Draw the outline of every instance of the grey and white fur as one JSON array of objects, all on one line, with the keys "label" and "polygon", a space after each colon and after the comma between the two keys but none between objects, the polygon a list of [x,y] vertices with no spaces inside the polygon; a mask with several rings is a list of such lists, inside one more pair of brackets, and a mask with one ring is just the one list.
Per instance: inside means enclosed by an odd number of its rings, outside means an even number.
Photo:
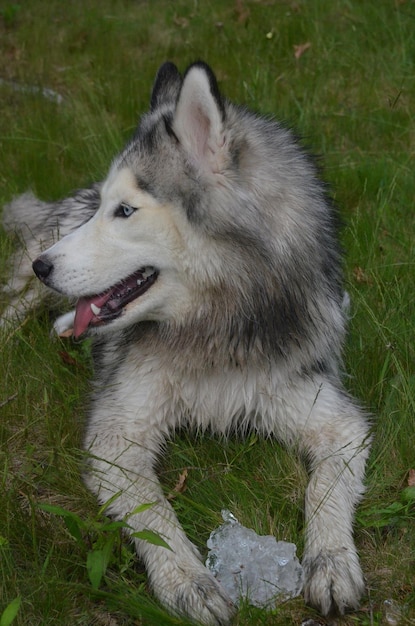
[{"label": "grey and white fur", "polygon": [[[227,434],[254,429],[291,447],[306,458],[311,477],[305,495],[305,601],[326,614],[357,608],[365,586],[353,537],[353,512],[363,493],[364,470],[369,448],[369,426],[365,414],[344,389],[340,376],[345,324],[342,257],[338,246],[336,216],[312,162],[287,130],[275,121],[227,101],[220,93],[214,74],[205,63],[192,64],[182,76],[171,62],[160,67],[153,88],[149,112],[143,115],[133,138],[115,159],[104,183],[56,204],[43,203],[25,194],[5,208],[5,224],[21,232],[36,274],[47,287],[77,303],[76,309],[57,320],[57,332],[93,337],[95,379],[84,444],[90,459],[86,482],[102,504],[112,499],[108,509],[115,520],[127,518],[133,532],[148,528],[164,537],[171,550],[134,538],[137,551],[145,563],[153,592],[170,611],[208,625],[228,624],[235,609],[213,576],[204,567],[196,547],[188,540],[158,482],[154,468],[166,440],[175,429],[183,426]],[[5,316],[23,313],[18,298],[29,278],[27,260],[18,267],[14,256],[15,269],[8,290],[14,296]],[[32,307],[42,295],[29,290],[29,303]],[[155,503],[149,509],[130,515],[142,503]]]}]

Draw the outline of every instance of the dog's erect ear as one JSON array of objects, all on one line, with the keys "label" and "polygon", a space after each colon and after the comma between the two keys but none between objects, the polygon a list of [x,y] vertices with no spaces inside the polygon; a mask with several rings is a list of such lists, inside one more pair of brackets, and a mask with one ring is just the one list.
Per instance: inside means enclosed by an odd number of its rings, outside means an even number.
[{"label": "dog's erect ear", "polygon": [[189,155],[199,166],[213,168],[218,165],[218,155],[224,144],[223,124],[225,117],[225,110],[215,77],[211,69],[205,63],[199,62],[190,66],[184,76],[183,82],[173,120],[172,128],[178,139]]},{"label": "dog's erect ear", "polygon": [[166,62],[158,70],[153,86],[150,103],[150,110],[153,111],[165,104],[175,104],[179,94],[182,83],[182,78],[176,66],[170,62]]}]

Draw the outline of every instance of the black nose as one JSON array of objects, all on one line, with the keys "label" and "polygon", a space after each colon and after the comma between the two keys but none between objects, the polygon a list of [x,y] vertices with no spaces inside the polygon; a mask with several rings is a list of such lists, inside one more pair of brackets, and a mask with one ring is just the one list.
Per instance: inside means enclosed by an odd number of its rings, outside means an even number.
[{"label": "black nose", "polygon": [[32,266],[33,270],[39,279],[43,280],[47,278],[50,274],[53,268],[53,264],[51,262],[44,258],[39,257],[33,262]]}]

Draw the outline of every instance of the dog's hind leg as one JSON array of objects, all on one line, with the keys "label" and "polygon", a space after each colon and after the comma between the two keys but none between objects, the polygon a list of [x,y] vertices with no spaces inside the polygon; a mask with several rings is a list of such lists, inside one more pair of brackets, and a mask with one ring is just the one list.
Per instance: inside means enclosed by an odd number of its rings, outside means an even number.
[{"label": "dog's hind leg", "polygon": [[303,565],[305,572],[305,585],[304,594],[306,602],[316,607],[325,615],[332,613],[343,613],[348,609],[356,609],[364,589],[363,577],[353,539],[353,519],[355,507],[363,493],[364,470],[369,448],[368,424],[366,418],[345,392],[336,387],[328,379],[313,383],[303,383],[298,391],[297,400],[293,403],[294,396],[290,393],[290,400],[285,405],[288,430],[292,443],[296,443],[309,462],[310,479],[305,498],[305,548],[303,558]]}]

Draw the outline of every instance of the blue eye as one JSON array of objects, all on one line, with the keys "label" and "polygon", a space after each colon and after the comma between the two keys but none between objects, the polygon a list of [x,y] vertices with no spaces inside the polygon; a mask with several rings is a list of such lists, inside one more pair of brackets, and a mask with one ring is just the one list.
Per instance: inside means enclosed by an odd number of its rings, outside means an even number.
[{"label": "blue eye", "polygon": [[129,218],[137,209],[127,204],[122,202],[117,208],[114,214],[116,218],[117,217]]}]

